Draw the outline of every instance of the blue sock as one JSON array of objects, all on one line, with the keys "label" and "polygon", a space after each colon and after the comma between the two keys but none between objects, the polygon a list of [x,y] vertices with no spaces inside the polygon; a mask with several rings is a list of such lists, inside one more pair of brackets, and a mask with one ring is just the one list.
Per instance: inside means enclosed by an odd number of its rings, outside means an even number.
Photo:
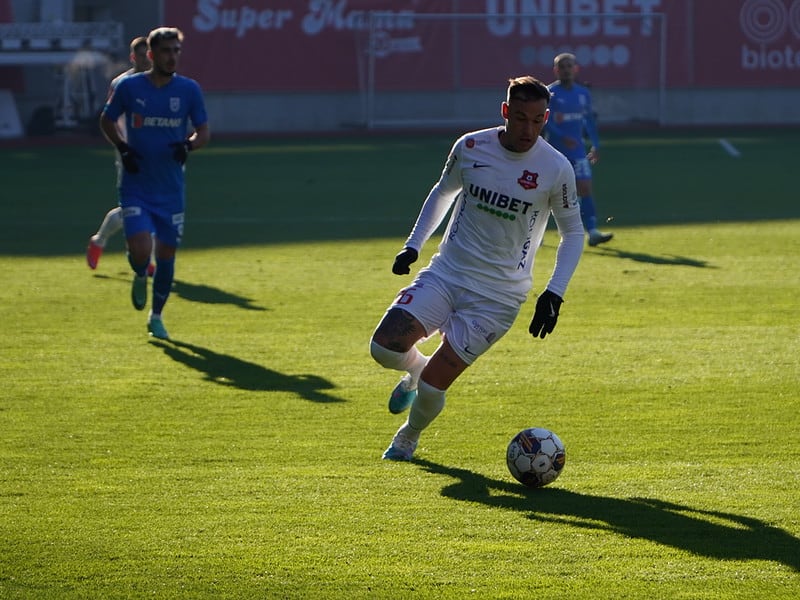
[{"label": "blue sock", "polygon": [[579,198],[581,212],[581,216],[585,229],[589,231],[596,229],[597,225],[596,211],[592,196],[583,196]]},{"label": "blue sock", "polygon": [[152,313],[156,315],[160,315],[171,291],[174,278],[174,273],[175,259],[173,258],[168,260],[156,259],[156,269],[153,280],[152,291]]}]

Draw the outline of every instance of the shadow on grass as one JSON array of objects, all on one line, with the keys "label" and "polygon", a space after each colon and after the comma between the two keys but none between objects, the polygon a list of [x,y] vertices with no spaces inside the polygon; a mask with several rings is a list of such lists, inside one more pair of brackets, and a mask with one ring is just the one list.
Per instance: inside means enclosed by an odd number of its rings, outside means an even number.
[{"label": "shadow on grass", "polygon": [[637,252],[631,252],[613,247],[604,246],[593,249],[597,254],[645,263],[660,265],[665,265],[686,266],[702,268],[718,268],[709,264],[708,261],[689,258],[684,256],[674,255],[659,255]]},{"label": "shadow on grass", "polygon": [[[246,310],[265,311],[269,309],[255,305],[253,299],[228,292],[219,288],[203,284],[194,284],[186,281],[174,280],[171,293],[185,300],[198,303],[228,305],[236,306]],[[120,281],[130,283],[130,277],[118,277],[95,273],[93,278]]]},{"label": "shadow on grass", "polygon": [[177,295],[183,299],[194,302],[209,304],[225,304],[237,306],[247,310],[265,311],[269,309],[253,305],[253,299],[230,293],[215,287],[202,284],[193,284],[185,281],[175,280],[173,286],[172,293]]},{"label": "shadow on grass", "polygon": [[536,521],[562,524],[580,528],[605,530],[633,538],[644,539],[706,557],[724,560],[765,560],[779,562],[800,573],[800,541],[785,531],[756,519],[725,512],[701,510],[652,498],[634,498],[622,499],[583,494],[554,487],[531,489],[516,483],[491,479],[471,471],[437,464],[426,460],[416,458],[413,462],[431,473],[450,477],[458,481],[442,487],[441,495],[458,500],[483,503],[488,506],[517,511]]},{"label": "shadow on grass", "polygon": [[334,384],[319,376],[306,374],[296,375],[286,375],[254,363],[223,354],[195,345],[175,340],[153,340],[149,343],[160,348],[172,359],[204,374],[207,381],[248,391],[283,391],[292,392],[307,400],[322,403],[344,402],[344,400],[323,392],[335,388]]}]

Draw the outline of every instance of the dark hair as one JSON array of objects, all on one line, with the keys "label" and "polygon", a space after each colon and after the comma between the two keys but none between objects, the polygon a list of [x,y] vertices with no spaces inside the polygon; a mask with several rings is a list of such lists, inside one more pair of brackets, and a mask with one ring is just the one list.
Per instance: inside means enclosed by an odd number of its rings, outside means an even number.
[{"label": "dark hair", "polygon": [[172,27],[160,27],[151,31],[148,36],[147,41],[148,45],[151,50],[160,45],[161,42],[176,39],[181,43],[183,40],[183,33],[178,28]]},{"label": "dark hair", "polygon": [[509,79],[509,83],[507,95],[507,101],[515,100],[528,101],[532,101],[544,99],[549,103],[551,97],[551,93],[545,84],[532,76],[521,76]]}]

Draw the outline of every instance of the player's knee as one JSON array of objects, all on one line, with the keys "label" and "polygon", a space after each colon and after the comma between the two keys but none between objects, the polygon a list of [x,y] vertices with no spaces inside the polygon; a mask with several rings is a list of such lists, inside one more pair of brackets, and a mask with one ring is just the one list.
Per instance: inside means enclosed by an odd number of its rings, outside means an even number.
[{"label": "player's knee", "polygon": [[427,335],[422,325],[414,316],[402,309],[393,307],[386,313],[373,334],[372,341],[385,348],[392,351],[402,353],[408,352],[415,343]]},{"label": "player's knee", "polygon": [[370,344],[370,353],[372,357],[377,363],[386,368],[399,369],[403,358],[403,354],[389,349],[376,341],[374,337]]}]

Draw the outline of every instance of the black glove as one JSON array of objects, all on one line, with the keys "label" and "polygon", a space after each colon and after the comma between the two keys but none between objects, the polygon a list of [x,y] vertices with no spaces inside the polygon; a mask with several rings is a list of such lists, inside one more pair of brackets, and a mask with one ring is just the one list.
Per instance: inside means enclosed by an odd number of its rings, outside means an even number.
[{"label": "black glove", "polygon": [[190,140],[187,139],[182,142],[176,142],[169,145],[173,150],[173,157],[175,161],[182,165],[186,162],[189,153],[193,148],[192,144]]},{"label": "black glove", "polygon": [[124,142],[121,142],[116,146],[120,154],[121,161],[126,172],[134,174],[139,172],[139,167],[137,161],[142,156]]},{"label": "black glove", "polygon": [[548,333],[552,333],[556,325],[560,307],[563,302],[562,298],[549,290],[545,290],[538,298],[534,314],[529,327],[529,332],[535,337],[545,338]]},{"label": "black glove", "polygon": [[392,268],[392,272],[397,275],[410,274],[410,265],[418,259],[418,252],[414,249],[406,246],[401,252],[396,255]]}]

